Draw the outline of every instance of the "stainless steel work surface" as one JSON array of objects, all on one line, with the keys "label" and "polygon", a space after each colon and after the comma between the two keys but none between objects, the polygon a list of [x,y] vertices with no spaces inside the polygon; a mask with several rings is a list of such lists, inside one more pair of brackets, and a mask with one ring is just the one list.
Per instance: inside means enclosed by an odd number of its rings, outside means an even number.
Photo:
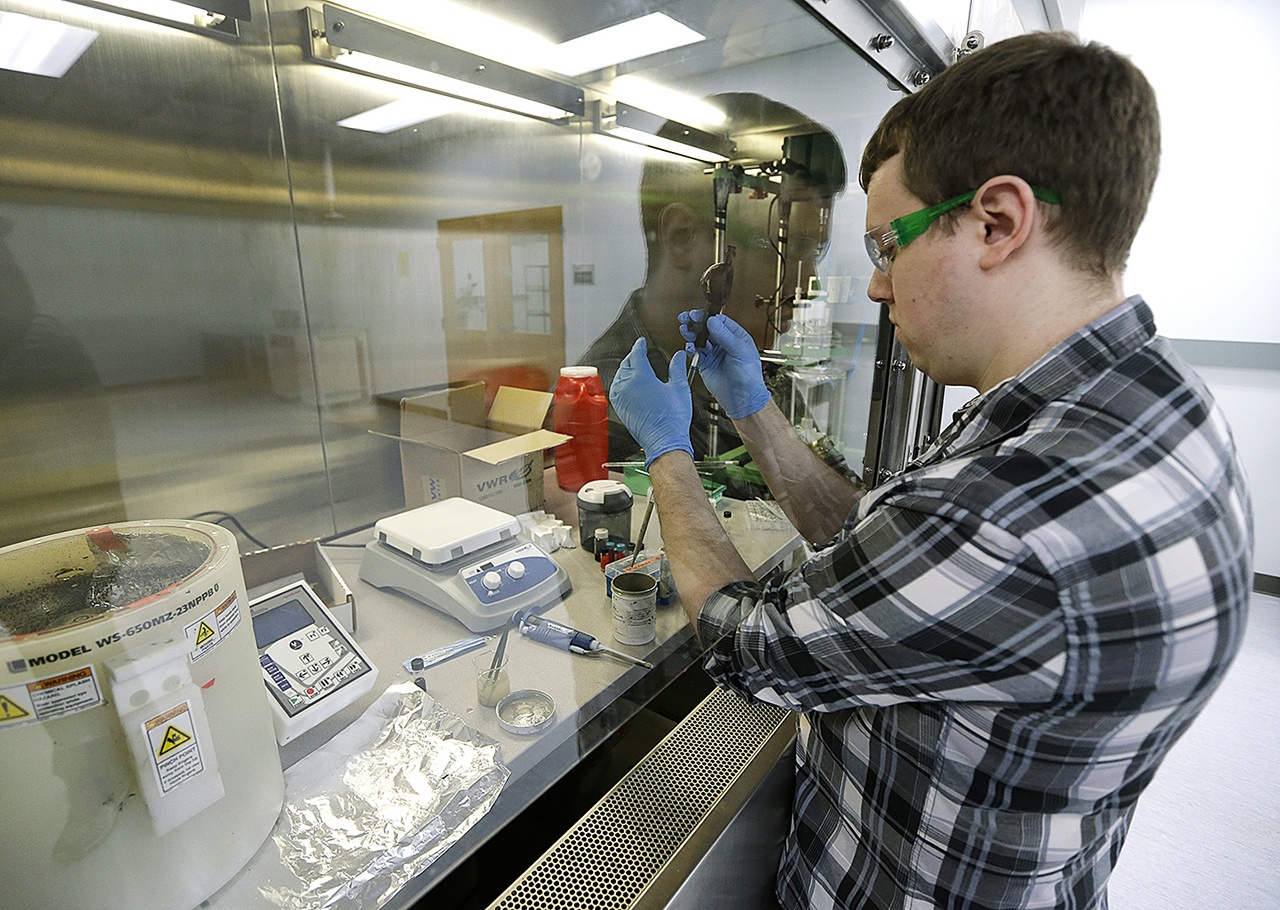
[{"label": "stainless steel work surface", "polygon": [[[658,610],[656,640],[641,646],[622,645],[613,639],[611,612],[604,591],[604,575],[590,553],[580,548],[557,550],[552,556],[571,576],[573,592],[542,614],[596,636],[603,644],[655,663],[652,671],[603,655],[573,655],[512,632],[506,646],[511,689],[538,688],[550,694],[556,702],[555,724],[534,735],[512,734],[499,727],[494,709],[478,704],[471,652],[414,675],[403,670],[403,660],[473,634],[457,620],[409,597],[368,585],[358,578],[364,544],[372,535],[371,528],[326,543],[326,553],[353,592],[358,610],[357,641],[380,670],[378,681],[368,696],[280,749],[287,767],[297,762],[342,731],[391,685],[421,675],[435,701],[475,730],[499,742],[510,777],[492,809],[454,845],[407,884],[386,906],[408,907],[553,784],[572,771],[581,760],[699,658],[702,651],[677,599]],[[744,504],[726,500],[719,509],[731,513],[723,523],[748,564],[761,574],[778,565],[802,545],[795,530],[753,529]],[[546,479],[547,510],[577,529],[573,494],[560,491],[550,470]],[[277,852],[264,848],[240,878],[247,880],[270,880],[272,872],[259,866],[279,862]],[[661,547],[661,527],[656,512],[645,535],[649,550]],[[233,884],[209,903],[216,909],[233,893],[241,907],[245,891]],[[637,533],[647,499],[637,496],[632,518],[633,535]],[[489,647],[497,643],[497,633],[491,633]]]}]

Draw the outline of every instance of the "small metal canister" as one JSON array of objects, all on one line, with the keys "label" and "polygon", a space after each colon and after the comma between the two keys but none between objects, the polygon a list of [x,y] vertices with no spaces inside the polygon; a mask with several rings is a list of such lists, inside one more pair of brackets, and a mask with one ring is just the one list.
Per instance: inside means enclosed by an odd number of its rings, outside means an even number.
[{"label": "small metal canister", "polygon": [[631,572],[620,575],[613,580],[611,597],[614,631],[614,638],[622,644],[637,645],[653,641],[656,635],[656,598],[659,580],[650,574],[639,572]]},{"label": "small metal canister", "polygon": [[623,482],[613,480],[597,480],[586,483],[580,490],[577,497],[580,541],[582,547],[593,552],[595,528],[605,528],[608,532],[608,541],[625,544],[631,542],[631,522],[633,495]]}]

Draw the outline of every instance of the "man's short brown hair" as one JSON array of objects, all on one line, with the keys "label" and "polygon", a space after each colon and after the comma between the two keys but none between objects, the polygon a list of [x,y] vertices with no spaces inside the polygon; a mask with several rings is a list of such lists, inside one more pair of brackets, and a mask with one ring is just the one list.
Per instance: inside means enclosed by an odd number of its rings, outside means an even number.
[{"label": "man's short brown hair", "polygon": [[1148,204],[1158,170],[1160,146],[1159,118],[1154,91],[1142,72],[1128,59],[1098,43],[1084,44],[1067,32],[1040,32],[1000,41],[955,63],[914,94],[903,97],[890,109],[867,144],[861,161],[860,182],[865,191],[874,172],[900,151],[906,188],[928,205],[971,191],[995,175],[1012,174],[1058,193],[1062,204],[1048,207],[1047,232],[1078,268],[1103,277],[1122,271]]}]

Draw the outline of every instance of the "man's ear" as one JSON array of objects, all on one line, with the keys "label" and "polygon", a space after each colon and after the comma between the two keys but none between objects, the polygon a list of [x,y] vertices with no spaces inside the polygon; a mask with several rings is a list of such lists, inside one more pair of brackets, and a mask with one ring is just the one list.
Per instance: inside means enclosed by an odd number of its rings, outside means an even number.
[{"label": "man's ear", "polygon": [[1039,214],[1037,203],[1030,185],[1022,178],[1010,175],[1002,175],[988,179],[978,190],[969,208],[979,221],[984,231],[984,247],[979,262],[980,268],[989,269],[1001,264],[1026,244],[1038,222]]},{"label": "man's ear", "polygon": [[691,207],[682,203],[670,203],[662,210],[659,221],[659,239],[663,252],[673,267],[684,271],[704,267],[705,250],[699,250],[704,244],[708,228],[704,221],[700,219]]}]

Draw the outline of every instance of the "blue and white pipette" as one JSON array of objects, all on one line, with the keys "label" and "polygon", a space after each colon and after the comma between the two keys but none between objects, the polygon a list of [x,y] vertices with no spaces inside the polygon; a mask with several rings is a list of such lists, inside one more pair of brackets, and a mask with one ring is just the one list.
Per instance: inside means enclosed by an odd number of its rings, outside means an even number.
[{"label": "blue and white pipette", "polygon": [[586,633],[542,616],[517,612],[512,618],[521,634],[571,653],[580,654],[602,653],[647,668],[653,668],[653,664],[620,651],[603,646],[597,638]]}]

